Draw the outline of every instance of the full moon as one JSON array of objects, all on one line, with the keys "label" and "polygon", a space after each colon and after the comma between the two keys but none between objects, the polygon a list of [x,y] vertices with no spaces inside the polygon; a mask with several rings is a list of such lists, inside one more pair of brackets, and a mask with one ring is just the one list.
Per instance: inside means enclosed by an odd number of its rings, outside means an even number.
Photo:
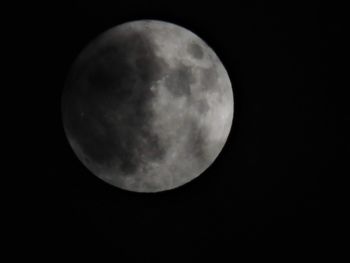
[{"label": "full moon", "polygon": [[80,54],[70,69],[62,96],[62,115],[64,130],[69,143],[77,157],[93,174],[109,184],[125,190],[137,192],[158,192],[176,188],[189,182],[204,172],[216,159],[224,146],[231,128],[233,117],[233,96],[231,84],[227,72],[217,55],[203,40],[189,30],[171,23],[152,20],[140,20],[122,24],[108,30],[91,42]]}]

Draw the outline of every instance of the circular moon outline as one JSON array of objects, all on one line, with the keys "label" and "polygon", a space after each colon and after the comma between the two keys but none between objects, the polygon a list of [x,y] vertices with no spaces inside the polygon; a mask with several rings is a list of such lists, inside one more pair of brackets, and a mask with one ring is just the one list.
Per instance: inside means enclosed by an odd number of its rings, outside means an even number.
[{"label": "circular moon outline", "polygon": [[97,177],[114,186],[131,192],[159,192],[174,189],[191,181],[205,171],[216,159],[227,141],[232,125],[234,110],[234,104],[232,86],[227,72],[217,55],[203,40],[189,30],[172,23],[156,20],[138,20],[118,25],[104,32],[83,49],[73,64],[67,78],[61,100],[62,118],[65,133],[70,145],[80,161]]}]

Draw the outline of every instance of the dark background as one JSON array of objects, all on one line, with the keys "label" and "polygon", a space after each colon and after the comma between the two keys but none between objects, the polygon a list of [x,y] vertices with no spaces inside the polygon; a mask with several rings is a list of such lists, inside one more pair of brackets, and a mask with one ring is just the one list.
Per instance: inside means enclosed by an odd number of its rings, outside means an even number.
[{"label": "dark background", "polygon": [[[43,144],[50,156],[44,156],[45,165],[42,169],[45,179],[39,185],[38,212],[32,212],[35,223],[28,241],[42,253],[67,256],[71,254],[90,257],[108,255],[118,262],[137,259],[141,262],[157,261],[165,262],[207,259],[211,262],[222,262],[221,257],[231,259],[270,256],[288,258],[306,252],[311,255],[319,254],[329,246],[327,218],[324,207],[324,197],[327,189],[322,183],[321,174],[330,170],[331,152],[325,154],[324,149],[329,146],[325,140],[333,124],[328,119],[328,97],[326,92],[329,68],[326,52],[329,45],[328,32],[334,30],[324,7],[319,4],[302,5],[274,4],[261,1],[194,2],[138,1],[129,0],[106,3],[99,1],[71,1],[67,3],[48,4],[39,28],[45,37],[39,48],[44,54],[44,62],[39,65],[45,73],[44,80],[48,82],[40,92],[44,98],[46,109],[41,112],[46,128]],[[131,193],[108,185],[90,173],[75,156],[65,137],[61,120],[60,101],[65,79],[72,63],[84,46],[102,32],[118,24],[136,19],[156,19],[175,23],[192,31],[209,44],[221,59],[229,74],[232,83],[234,96],[234,118],[231,133],[223,150],[213,165],[198,178],[176,190],[154,194]]]}]

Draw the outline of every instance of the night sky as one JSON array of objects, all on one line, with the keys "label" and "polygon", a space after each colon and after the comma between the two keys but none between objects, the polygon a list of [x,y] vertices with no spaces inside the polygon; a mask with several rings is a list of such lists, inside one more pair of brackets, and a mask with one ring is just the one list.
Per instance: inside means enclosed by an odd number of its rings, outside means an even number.
[{"label": "night sky", "polygon": [[[330,160],[323,152],[329,125],[325,120],[328,100],[326,89],[327,64],[324,60],[324,54],[328,44],[324,31],[324,18],[318,5],[303,6],[273,5],[261,0],[251,4],[246,1],[227,1],[223,4],[211,1],[196,3],[189,1],[180,2],[127,0],[104,4],[100,1],[70,1],[69,3],[49,6],[47,10],[48,24],[42,23],[42,32],[48,39],[41,47],[48,54],[46,68],[47,85],[43,90],[47,108],[41,114],[45,120],[47,149],[51,154],[45,158],[45,165],[42,171],[46,179],[40,187],[43,194],[38,204],[37,218],[31,242],[37,247],[53,256],[58,255],[96,256],[109,255],[117,262],[136,259],[140,262],[170,262],[177,259],[181,262],[207,259],[211,262],[225,262],[220,257],[226,257],[232,261],[242,256],[248,258],[282,254],[284,259],[305,251],[315,253],[327,245],[325,213],[322,199],[325,189],[321,183],[321,174],[330,168]],[[171,191],[154,194],[145,194],[128,192],[109,185],[96,177],[85,168],[72,151],[64,134],[61,112],[61,96],[66,78],[71,65],[81,50],[93,39],[106,30],[121,23],[138,19],[156,19],[175,23],[192,31],[205,41],[216,53],[228,71],[233,88],[234,98],[234,119],[230,135],[224,149],[211,167],[196,179],[182,187]]]}]

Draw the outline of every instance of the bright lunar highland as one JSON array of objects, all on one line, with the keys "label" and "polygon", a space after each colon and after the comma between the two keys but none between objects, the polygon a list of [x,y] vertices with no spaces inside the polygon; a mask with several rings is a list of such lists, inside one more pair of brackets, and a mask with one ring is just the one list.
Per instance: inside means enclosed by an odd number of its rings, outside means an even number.
[{"label": "bright lunar highland", "polygon": [[81,162],[95,175],[106,182],[122,189],[137,192],[157,192],[173,189],[191,181],[205,171],[216,159],[228,138],[233,118],[233,95],[230,80],[224,66],[211,48],[195,34],[186,29],[171,23],[152,20],[140,20],[122,24],[108,30],[95,39],[82,51],[73,64],[67,78],[62,97],[62,116],[65,133],[73,150]]}]

